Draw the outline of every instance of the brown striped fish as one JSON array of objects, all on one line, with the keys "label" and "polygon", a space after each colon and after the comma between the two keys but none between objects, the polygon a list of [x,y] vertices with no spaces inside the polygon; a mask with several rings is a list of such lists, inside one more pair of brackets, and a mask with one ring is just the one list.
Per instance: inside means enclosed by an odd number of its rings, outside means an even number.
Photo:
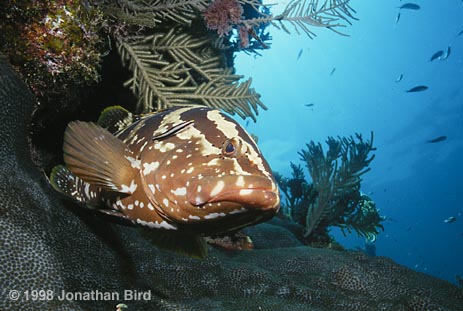
[{"label": "brown striped fish", "polygon": [[280,202],[278,188],[269,166],[251,136],[235,121],[218,110],[200,106],[172,108],[158,113],[136,116],[121,107],[109,107],[104,112],[97,123],[74,121],[67,126],[64,137],[63,150],[64,165],[59,165],[53,169],[50,177],[51,185],[57,190],[101,212],[124,219],[132,223],[156,229],[157,237],[151,239],[160,247],[174,250],[198,257],[206,256],[206,245],[202,235],[212,235],[235,231],[243,227],[267,220],[274,216],[278,210]]}]

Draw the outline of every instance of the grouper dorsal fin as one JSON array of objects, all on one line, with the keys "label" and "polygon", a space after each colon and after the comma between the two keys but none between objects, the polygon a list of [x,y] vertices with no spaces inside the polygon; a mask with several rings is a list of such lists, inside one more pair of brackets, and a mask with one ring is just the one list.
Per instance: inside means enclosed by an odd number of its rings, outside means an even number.
[{"label": "grouper dorsal fin", "polygon": [[130,112],[126,109],[120,106],[111,106],[104,109],[99,118],[97,124],[101,127],[106,129],[113,134],[127,127],[135,121],[136,117]]},{"label": "grouper dorsal fin", "polygon": [[106,130],[91,122],[85,122],[78,121],[69,123],[64,135],[63,152],[64,161],[71,172],[82,179],[87,182],[101,187],[107,190],[121,193],[130,194],[134,192],[137,186],[135,179],[140,166],[140,162],[124,143]]}]

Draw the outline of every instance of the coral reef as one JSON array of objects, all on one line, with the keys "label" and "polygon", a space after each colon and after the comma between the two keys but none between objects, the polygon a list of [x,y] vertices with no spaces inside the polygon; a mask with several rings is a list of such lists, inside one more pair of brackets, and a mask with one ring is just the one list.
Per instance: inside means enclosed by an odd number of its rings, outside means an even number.
[{"label": "coral reef", "polygon": [[47,171],[59,162],[62,134],[67,123],[72,120],[94,120],[107,105],[122,105],[132,112],[141,113],[160,110],[174,106],[198,104],[218,108],[232,114],[255,120],[260,109],[267,109],[257,92],[251,86],[251,79],[244,80],[242,76],[236,74],[233,65],[234,54],[238,52],[255,53],[270,46],[270,35],[266,27],[272,25],[287,30],[286,26],[293,25],[297,32],[319,27],[334,30],[354,19],[353,12],[346,1],[292,1],[282,14],[271,15],[270,7],[262,4],[261,0],[227,0],[222,3],[234,3],[234,8],[225,20],[218,18],[222,11],[213,9],[221,3],[209,0],[120,0],[116,1],[70,0],[39,1],[34,0],[6,0],[0,11],[0,48],[37,98],[31,124],[32,144],[43,147],[34,150],[34,161]]},{"label": "coral reef", "polygon": [[[251,79],[241,83],[242,76],[233,74],[233,53],[240,50],[255,51],[269,46],[264,41],[269,39],[269,35],[264,32],[265,25],[274,24],[286,30],[285,23],[291,23],[296,30],[301,29],[310,36],[308,25],[331,28],[340,26],[335,20],[352,18],[351,10],[347,3],[335,1],[327,7],[323,7],[314,1],[295,1],[289,4],[286,10],[278,16],[272,16],[260,0],[216,0],[211,2],[194,0],[186,1],[124,1],[102,6],[106,13],[114,18],[112,31],[120,55],[125,65],[134,75],[126,82],[138,99],[137,112],[145,112],[183,105],[200,104],[221,109],[231,114],[237,114],[243,118],[250,117],[255,120],[259,108],[266,109],[265,105],[260,101],[260,95],[250,87]],[[121,24],[127,25],[123,31],[119,30]],[[144,27],[132,29],[137,25]],[[213,32],[207,32],[206,28]]]},{"label": "coral reef", "polygon": [[[26,87],[5,62],[5,58],[0,58],[0,121],[0,212],[0,310],[102,310],[115,311],[117,304],[121,310],[127,305],[128,310],[192,310],[321,310],[392,310],[396,311],[423,310],[461,310],[463,295],[460,288],[442,280],[410,270],[382,257],[369,257],[357,252],[341,252],[304,246],[292,235],[296,225],[277,219],[269,223],[246,229],[255,244],[254,251],[224,251],[211,248],[209,256],[204,260],[196,260],[157,249],[144,239],[137,228],[110,223],[99,218],[53,191],[41,172],[34,166],[30,158],[27,135],[30,118],[35,102]],[[63,291],[70,293],[95,291],[120,293],[120,299],[100,300],[29,300],[24,298],[24,291],[33,290],[51,290],[59,294]],[[129,300],[123,297],[124,290],[144,292],[152,291],[149,299]],[[20,291],[20,299],[12,301],[7,294],[13,290]]]},{"label": "coral reef", "polygon": [[312,184],[306,181],[302,167],[291,162],[292,178],[285,178],[280,174],[276,174],[277,181],[286,198],[282,208],[282,213],[289,216],[293,220],[305,227],[304,239],[312,245],[328,245],[333,242],[328,233],[328,228],[332,226],[340,227],[344,234],[354,231],[360,236],[364,236],[370,241],[375,241],[376,236],[383,227],[380,222],[384,220],[371,198],[360,192],[361,176],[369,171],[369,165],[375,156],[368,156],[373,149],[373,132],[370,139],[365,142],[360,134],[356,134],[356,137],[341,137],[335,138],[329,137],[326,142],[329,148],[325,155],[321,143],[309,142],[305,148],[299,152],[302,161],[304,161],[312,179]]},{"label": "coral reef", "polygon": [[259,108],[266,109],[259,96],[250,86],[251,80],[240,82],[241,76],[233,74],[233,54],[239,51],[252,52],[269,47],[270,35],[263,30],[270,24],[288,31],[286,24],[294,26],[296,32],[302,31],[312,36],[311,27],[322,27],[333,30],[344,25],[338,21],[348,23],[353,11],[346,1],[294,1],[288,4],[283,13],[273,16],[260,0],[156,0],[152,1],[132,0],[108,1],[58,0],[46,2],[33,0],[23,1],[8,0],[0,14],[0,50],[9,57],[42,105],[71,107],[81,105],[78,98],[82,96],[81,88],[96,83],[101,77],[100,63],[110,49],[109,42],[116,46],[124,65],[134,75],[125,83],[132,90],[138,101],[136,112],[146,112],[186,104],[201,104],[222,109],[230,113],[255,119]]},{"label": "coral reef", "polygon": [[90,1],[74,0],[38,1],[34,0],[26,1],[7,0],[2,6],[0,17],[0,50],[7,55],[18,71],[37,97],[45,104],[51,101],[55,101],[64,94],[69,93],[72,88],[88,86],[98,81],[100,77],[99,73],[101,57],[108,49],[106,42],[100,33],[103,26],[103,13]]}]

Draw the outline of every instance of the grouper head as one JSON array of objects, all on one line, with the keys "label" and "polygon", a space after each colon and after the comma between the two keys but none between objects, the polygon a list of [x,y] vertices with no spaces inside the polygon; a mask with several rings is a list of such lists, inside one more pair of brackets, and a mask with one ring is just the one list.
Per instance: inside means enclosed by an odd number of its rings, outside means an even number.
[{"label": "grouper head", "polygon": [[169,222],[192,228],[199,232],[218,233],[236,229],[268,219],[275,215],[279,208],[280,199],[277,185],[268,164],[251,136],[234,120],[217,110],[202,107],[195,109],[188,108],[176,110],[176,114],[168,113],[159,126],[160,131],[153,134],[154,146],[141,154],[141,161],[146,167],[155,166],[144,178],[147,185],[151,185],[153,196],[164,218]]}]

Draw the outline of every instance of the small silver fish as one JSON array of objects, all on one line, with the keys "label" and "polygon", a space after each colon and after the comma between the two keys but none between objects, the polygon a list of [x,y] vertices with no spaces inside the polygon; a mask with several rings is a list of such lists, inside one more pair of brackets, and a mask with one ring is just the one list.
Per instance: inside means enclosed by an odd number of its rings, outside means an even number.
[{"label": "small silver fish", "polygon": [[403,74],[400,74],[395,81],[396,83],[400,82],[403,78]]},{"label": "small silver fish", "polygon": [[303,52],[303,49],[299,49],[301,50],[299,51],[297,56],[297,60],[299,60]]},{"label": "small silver fish", "polygon": [[399,9],[404,9],[415,10],[419,10],[420,8],[420,6],[416,4],[412,3],[406,3],[399,7]]},{"label": "small silver fish", "polygon": [[411,93],[416,92],[420,92],[424,91],[428,89],[428,87],[423,85],[419,85],[421,86],[416,86],[406,91],[406,92]]},{"label": "small silver fish", "polygon": [[[165,110],[159,113],[135,116],[119,107],[105,109],[97,124],[86,122],[71,122],[65,131],[63,149],[65,166],[61,165],[54,168],[50,177],[51,185],[57,190],[101,212],[132,223],[158,230],[159,240],[151,239],[155,244],[196,257],[204,257],[207,250],[203,236],[224,233],[267,220],[275,215],[279,207],[279,196],[278,189],[270,168],[251,136],[235,121],[218,110],[200,106],[189,106]],[[112,128],[112,133],[102,127]],[[165,238],[161,238],[161,232],[165,234]],[[166,237],[170,243],[166,247]]]},{"label": "small silver fish", "polygon": [[450,217],[444,220],[444,223],[451,223],[455,222],[457,218],[453,216]]},{"label": "small silver fish", "polygon": [[433,139],[425,141],[428,143],[436,143],[444,141],[447,139],[447,136],[440,136]]},{"label": "small silver fish", "polygon": [[336,67],[333,67],[330,73],[330,77],[331,76],[335,73],[336,69]]},{"label": "small silver fish", "polygon": [[395,24],[398,24],[399,21],[401,16],[401,13],[399,12],[396,17]]},{"label": "small silver fish", "polygon": [[431,62],[441,57],[444,53],[444,51],[442,50],[440,50],[436,52],[431,56],[430,61]]},{"label": "small silver fish", "polygon": [[449,46],[446,51],[445,55],[440,58],[440,60],[445,60],[450,56],[451,52],[451,47]]}]

